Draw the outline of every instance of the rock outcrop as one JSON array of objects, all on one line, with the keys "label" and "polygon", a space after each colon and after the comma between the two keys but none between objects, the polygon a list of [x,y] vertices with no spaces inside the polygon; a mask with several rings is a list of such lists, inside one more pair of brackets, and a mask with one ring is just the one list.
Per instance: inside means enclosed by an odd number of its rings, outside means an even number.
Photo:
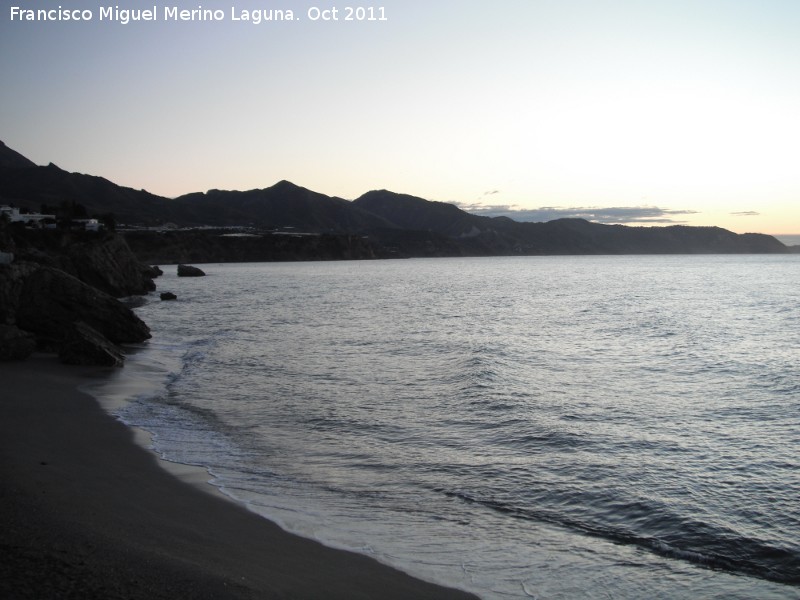
[{"label": "rock outcrop", "polygon": [[112,234],[99,242],[74,243],[69,246],[66,257],[70,264],[65,264],[63,269],[82,281],[116,297],[145,294],[156,287],[149,274],[149,267],[139,262],[127,245],[123,237]]},{"label": "rock outcrop", "polygon": [[[60,229],[30,229],[19,223],[12,223],[0,218],[0,360],[24,359],[36,350],[58,353],[63,362],[71,364],[122,365],[124,353],[117,344],[142,342],[150,337],[148,326],[117,298],[129,298],[156,289],[153,280],[158,271],[138,261],[123,237],[104,231],[77,231],[63,223]],[[0,143],[0,164],[9,156]]]},{"label": "rock outcrop", "polygon": [[15,263],[0,266],[0,324],[21,330],[34,338],[39,350],[63,353],[62,358],[82,364],[118,364],[117,359],[121,360],[122,352],[115,344],[136,343],[151,338],[146,324],[116,298],[58,269],[33,263]]},{"label": "rock outcrop", "polygon": [[178,296],[171,292],[162,292],[160,295],[160,299],[163,301],[169,301],[176,300]]},{"label": "rock outcrop", "polygon": [[57,268],[102,291],[115,297],[145,294],[155,289],[154,279],[156,272],[149,266],[140,262],[130,249],[124,237],[113,233],[36,230],[16,230],[11,233],[16,260],[36,263]]},{"label": "rock outcrop", "polygon": [[123,366],[124,356],[120,348],[112,343],[100,333],[85,323],[80,321],[73,324],[60,347],[58,352],[61,362],[72,365],[96,365],[114,367]]},{"label": "rock outcrop", "polygon": [[16,316],[17,326],[33,333],[41,340],[51,339],[56,342],[63,340],[71,325],[81,320],[115,343],[132,343],[144,341],[150,337],[149,328],[129,309],[113,297],[59,270],[43,266],[26,277],[20,290],[19,305]]},{"label": "rock outcrop", "polygon": [[180,277],[201,277],[206,275],[205,272],[198,268],[190,265],[179,264],[177,268],[177,275]]}]

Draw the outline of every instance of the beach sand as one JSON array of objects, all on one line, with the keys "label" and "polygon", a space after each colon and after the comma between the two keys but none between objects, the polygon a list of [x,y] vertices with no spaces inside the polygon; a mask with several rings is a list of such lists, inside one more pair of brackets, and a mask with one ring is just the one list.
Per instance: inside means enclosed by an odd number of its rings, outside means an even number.
[{"label": "beach sand", "polygon": [[94,398],[77,390],[86,381],[87,369],[61,366],[54,357],[37,356],[22,363],[0,363],[0,598],[158,599],[194,598],[423,599],[475,598],[465,593],[425,583],[359,554],[336,550],[291,534],[233,502],[182,481],[160,467],[154,454],[135,444],[132,431],[102,410]]}]

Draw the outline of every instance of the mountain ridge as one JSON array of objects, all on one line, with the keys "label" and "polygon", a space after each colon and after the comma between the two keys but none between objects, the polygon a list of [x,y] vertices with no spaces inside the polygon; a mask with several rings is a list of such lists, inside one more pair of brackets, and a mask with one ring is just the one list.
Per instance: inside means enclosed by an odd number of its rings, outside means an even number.
[{"label": "mountain ridge", "polygon": [[27,168],[37,166],[34,162],[25,157],[21,154],[8,147],[0,140],[0,167],[21,168]]},{"label": "mountain ridge", "polygon": [[546,222],[518,222],[506,217],[489,217],[470,214],[454,205],[385,190],[371,190],[353,201],[318,193],[283,179],[270,187],[245,191],[213,190],[190,193],[171,199],[121,186],[101,177],[63,171],[51,163],[46,167],[37,166],[0,142],[0,199],[3,203],[45,205],[64,202],[79,202],[92,214],[114,214],[118,223],[158,226],[173,225],[179,227],[247,227],[261,232],[278,231],[333,235],[356,235],[368,238],[375,247],[374,256],[476,256],[566,254],[764,253],[783,253],[791,251],[774,237],[763,234],[737,234],[721,228],[678,225],[659,227],[635,227],[594,223],[581,219],[562,219]]}]

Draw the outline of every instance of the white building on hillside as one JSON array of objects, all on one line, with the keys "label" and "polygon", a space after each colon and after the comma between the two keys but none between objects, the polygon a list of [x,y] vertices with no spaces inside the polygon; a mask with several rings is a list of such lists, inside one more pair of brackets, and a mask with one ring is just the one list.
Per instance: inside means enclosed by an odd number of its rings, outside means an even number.
[{"label": "white building on hillside", "polygon": [[41,227],[46,227],[51,225],[43,222],[47,220],[52,221],[52,226],[55,227],[55,215],[48,215],[36,213],[21,214],[18,208],[4,205],[0,207],[0,218],[5,215],[11,223],[18,222],[23,222],[27,225],[33,225]]}]

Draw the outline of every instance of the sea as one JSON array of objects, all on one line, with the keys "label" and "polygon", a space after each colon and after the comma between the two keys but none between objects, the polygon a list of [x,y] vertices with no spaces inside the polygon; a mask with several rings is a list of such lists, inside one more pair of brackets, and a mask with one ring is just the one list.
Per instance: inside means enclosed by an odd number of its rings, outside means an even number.
[{"label": "sea", "polygon": [[167,461],[205,468],[210,483],[236,502],[298,534],[371,556],[422,579],[468,590],[485,599],[695,599],[800,599],[800,255],[697,255],[467,258],[200,265],[207,277],[178,279],[175,266],[165,266],[157,287],[177,294],[177,301],[161,301],[154,292],[135,311],[152,329],[153,339],[129,350],[126,366],[93,389],[123,422],[151,433],[150,447]]}]

